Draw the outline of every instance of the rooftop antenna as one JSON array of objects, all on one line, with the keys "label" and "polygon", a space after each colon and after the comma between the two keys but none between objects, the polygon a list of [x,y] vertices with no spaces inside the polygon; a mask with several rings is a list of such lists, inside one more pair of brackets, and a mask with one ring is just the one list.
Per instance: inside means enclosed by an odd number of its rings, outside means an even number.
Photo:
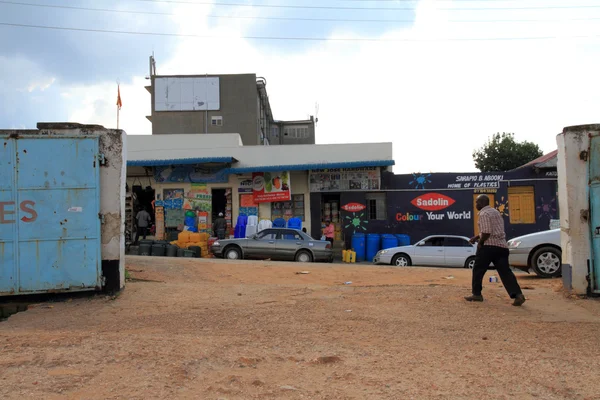
[{"label": "rooftop antenna", "polygon": [[149,76],[145,78],[147,79],[151,79],[152,76],[156,75],[156,65],[154,55],[154,50],[149,58]]},{"label": "rooftop antenna", "polygon": [[318,122],[319,105],[317,101],[315,104],[315,126],[317,126]]}]

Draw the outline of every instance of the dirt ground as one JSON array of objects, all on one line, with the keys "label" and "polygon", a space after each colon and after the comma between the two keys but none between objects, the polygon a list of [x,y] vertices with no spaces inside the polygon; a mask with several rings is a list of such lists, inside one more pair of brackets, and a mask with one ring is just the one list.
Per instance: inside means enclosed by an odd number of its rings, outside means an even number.
[{"label": "dirt ground", "polygon": [[522,308],[513,307],[500,284],[485,283],[483,303],[465,303],[461,297],[469,293],[470,270],[253,262],[137,257],[127,257],[128,268],[133,279],[118,297],[96,296],[36,305],[0,323],[0,399],[489,399],[600,399],[600,301],[565,297],[560,290],[560,280],[541,280],[532,275],[518,274],[528,300]]}]

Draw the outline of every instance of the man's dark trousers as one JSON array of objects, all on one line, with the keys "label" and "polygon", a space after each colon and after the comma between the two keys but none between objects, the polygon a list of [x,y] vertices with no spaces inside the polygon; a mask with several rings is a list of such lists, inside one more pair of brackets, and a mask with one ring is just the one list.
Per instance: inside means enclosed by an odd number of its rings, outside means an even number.
[{"label": "man's dark trousers", "polygon": [[480,296],[482,291],[482,285],[483,279],[492,261],[496,269],[506,290],[510,297],[514,299],[517,295],[522,294],[521,289],[514,274],[510,268],[508,260],[509,256],[509,250],[505,248],[494,246],[487,246],[483,245],[477,252],[472,278],[472,294],[476,296]]},{"label": "man's dark trousers", "polygon": [[139,227],[138,225],[137,229],[137,233],[135,242],[136,244],[139,243],[140,236],[142,236],[144,240],[146,240],[148,227]]}]

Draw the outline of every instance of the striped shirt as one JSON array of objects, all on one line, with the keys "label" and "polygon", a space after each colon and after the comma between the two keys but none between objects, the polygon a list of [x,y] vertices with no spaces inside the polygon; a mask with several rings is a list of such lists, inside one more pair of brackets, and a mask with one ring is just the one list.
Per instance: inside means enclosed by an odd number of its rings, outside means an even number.
[{"label": "striped shirt", "polygon": [[508,248],[504,228],[504,221],[499,211],[489,206],[486,206],[479,211],[479,218],[478,223],[480,235],[484,233],[490,234],[490,236],[484,243],[485,246],[494,246],[504,248]]}]

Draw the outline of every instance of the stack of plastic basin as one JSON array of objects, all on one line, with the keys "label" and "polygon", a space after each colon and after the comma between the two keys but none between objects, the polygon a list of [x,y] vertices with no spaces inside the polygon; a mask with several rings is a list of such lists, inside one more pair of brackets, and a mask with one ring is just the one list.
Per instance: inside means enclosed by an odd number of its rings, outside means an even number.
[{"label": "stack of plastic basin", "polygon": [[237,221],[234,231],[234,238],[245,238],[246,236],[246,229],[248,218],[246,215],[239,215]]},{"label": "stack of plastic basin", "polygon": [[410,245],[410,236],[405,234],[396,234],[395,236],[397,237],[398,241],[398,246],[406,246]]},{"label": "stack of plastic basin", "polygon": [[365,234],[361,233],[354,233],[351,240],[351,247],[356,254],[356,262],[361,262],[365,261],[366,253]]},{"label": "stack of plastic basin", "polygon": [[380,249],[381,239],[381,234],[370,233],[372,234],[367,234],[366,243],[366,261],[372,262],[375,256]]},{"label": "stack of plastic basin", "polygon": [[386,249],[393,248],[398,246],[398,239],[395,235],[389,234],[385,234],[381,236],[381,250]]}]

